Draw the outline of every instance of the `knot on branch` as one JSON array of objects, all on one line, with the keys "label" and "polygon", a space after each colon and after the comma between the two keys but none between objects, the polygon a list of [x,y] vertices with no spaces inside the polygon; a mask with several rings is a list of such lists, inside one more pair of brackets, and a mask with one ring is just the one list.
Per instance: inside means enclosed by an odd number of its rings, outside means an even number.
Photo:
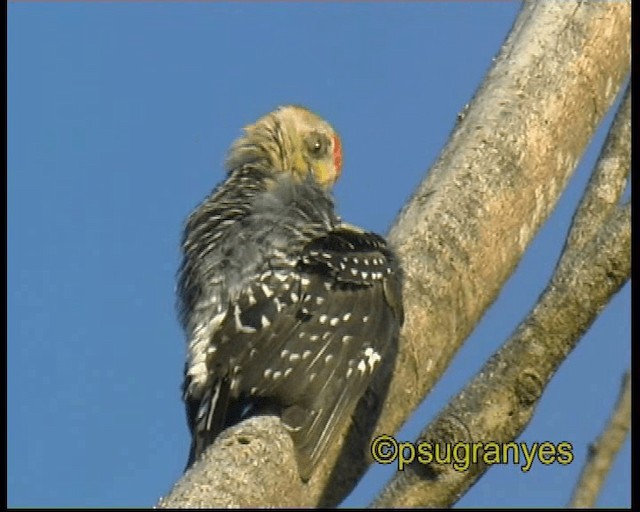
[{"label": "knot on branch", "polygon": [[517,379],[515,389],[516,394],[519,404],[524,407],[529,407],[536,403],[539,398],[542,394],[544,387],[543,382],[539,375],[533,369],[527,369],[520,374]]}]

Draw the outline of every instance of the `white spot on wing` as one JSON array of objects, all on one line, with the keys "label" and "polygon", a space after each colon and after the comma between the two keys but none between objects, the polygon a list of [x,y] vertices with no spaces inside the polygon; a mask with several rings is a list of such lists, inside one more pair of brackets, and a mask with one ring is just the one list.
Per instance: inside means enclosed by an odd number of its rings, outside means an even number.
[{"label": "white spot on wing", "polygon": [[281,282],[285,282],[288,279],[289,275],[284,273],[283,273],[278,272],[274,274],[276,278],[277,279]]},{"label": "white spot on wing", "polygon": [[263,292],[265,296],[265,297],[269,298],[274,295],[273,291],[265,284],[263,283],[261,286]]},{"label": "white spot on wing", "polygon": [[364,354],[368,358],[367,363],[371,369],[372,371],[375,365],[375,364],[381,360],[381,357],[373,348],[369,347],[365,350]]}]

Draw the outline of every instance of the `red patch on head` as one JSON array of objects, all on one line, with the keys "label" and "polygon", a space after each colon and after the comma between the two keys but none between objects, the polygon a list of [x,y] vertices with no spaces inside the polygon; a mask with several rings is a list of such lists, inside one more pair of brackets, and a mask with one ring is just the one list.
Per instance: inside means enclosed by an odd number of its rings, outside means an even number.
[{"label": "red patch on head", "polygon": [[342,164],[342,151],[341,142],[338,136],[334,134],[333,138],[333,142],[334,146],[333,151],[334,164],[336,172],[336,179],[340,176]]}]

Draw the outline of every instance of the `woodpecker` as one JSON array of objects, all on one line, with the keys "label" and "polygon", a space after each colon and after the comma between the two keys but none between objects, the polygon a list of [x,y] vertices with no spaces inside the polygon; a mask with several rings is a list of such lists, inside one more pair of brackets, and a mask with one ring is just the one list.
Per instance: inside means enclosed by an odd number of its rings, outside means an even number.
[{"label": "woodpecker", "polygon": [[333,438],[342,430],[383,359],[391,354],[403,320],[401,273],[396,257],[381,236],[342,222],[335,212],[331,189],[341,173],[342,151],[339,136],[327,122],[302,106],[282,106],[244,129],[244,134],[231,145],[226,162],[227,177],[187,218],[182,241],[183,256],[177,287],[179,317],[187,338],[187,353],[182,390],[192,441],[187,469],[222,430],[256,414],[277,414],[293,439],[300,477],[307,481]]}]

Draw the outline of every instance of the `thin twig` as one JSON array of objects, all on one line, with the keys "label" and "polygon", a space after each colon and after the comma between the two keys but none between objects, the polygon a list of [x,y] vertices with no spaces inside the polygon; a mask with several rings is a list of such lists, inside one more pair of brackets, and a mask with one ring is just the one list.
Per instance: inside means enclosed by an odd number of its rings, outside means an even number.
[{"label": "thin twig", "polygon": [[628,434],[631,424],[631,380],[628,370],[623,377],[619,397],[613,413],[603,432],[595,443],[590,446],[588,457],[569,506],[573,508],[593,508],[607,476],[610,471],[616,456]]}]

